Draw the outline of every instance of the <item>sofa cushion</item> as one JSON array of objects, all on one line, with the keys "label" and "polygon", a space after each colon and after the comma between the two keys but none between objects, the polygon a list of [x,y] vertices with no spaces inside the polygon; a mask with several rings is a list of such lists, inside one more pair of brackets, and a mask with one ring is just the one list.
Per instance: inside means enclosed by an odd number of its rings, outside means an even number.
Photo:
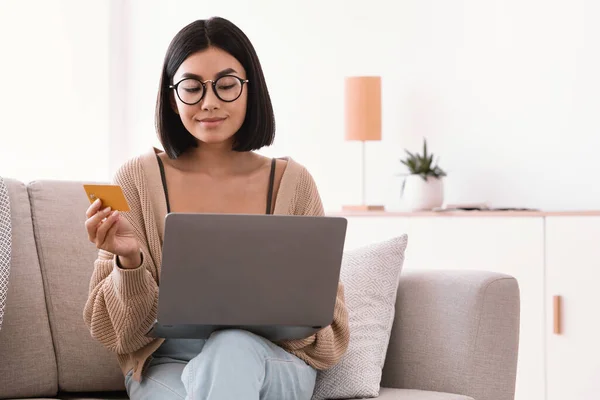
[{"label": "sofa cushion", "polygon": [[58,393],[56,398],[35,398],[13,399],[6,399],[9,400],[130,400],[126,392],[101,392],[99,393],[72,393],[64,394]]},{"label": "sofa cushion", "polygon": [[379,397],[377,397],[377,400],[474,400],[473,398],[461,395],[437,392],[416,390],[404,389],[381,388]]},{"label": "sofa cushion", "polygon": [[97,253],[95,246],[88,241],[84,225],[86,209],[90,206],[83,187],[83,183],[56,181],[37,181],[28,185],[32,208],[34,230],[41,267],[45,282],[48,311],[58,364],[58,386],[61,391],[76,392],[117,391],[124,390],[124,378],[114,355],[93,339],[83,320],[83,310],[88,294],[89,283]]},{"label": "sofa cushion", "polygon": [[77,393],[59,394],[58,397],[62,400],[130,400],[126,392],[102,392],[100,393]]},{"label": "sofa cushion", "polygon": [[350,398],[357,397],[362,398],[375,397],[379,394],[382,372],[395,313],[395,305],[400,277],[407,245],[407,234],[398,237],[345,252],[343,259],[340,279],[344,283],[346,304],[349,316],[350,340],[348,349],[338,364],[325,371],[319,371],[312,400]]},{"label": "sofa cushion", "polygon": [[103,395],[99,395],[90,397],[87,395],[75,395],[75,397],[60,397],[60,400],[129,400],[129,396],[128,398],[126,394],[125,395],[121,395],[117,397],[108,397]]},{"label": "sofa cushion", "polygon": [[15,180],[5,179],[10,201],[12,233],[11,267],[3,323],[0,333],[0,398],[44,396],[54,396],[57,391],[57,368],[45,302],[43,284],[34,238],[31,220],[30,205],[26,188],[24,184]]},{"label": "sofa cushion", "polygon": [[[377,397],[377,400],[474,400],[473,398],[466,396],[444,393],[427,391],[404,389],[381,388],[379,397]],[[98,395],[82,394],[72,394],[65,396],[58,396],[62,400],[129,400],[126,394],[107,395],[103,393]],[[34,399],[19,399],[22,400],[60,400],[58,399],[36,398]],[[354,400],[361,400],[359,399],[351,399]]]}]

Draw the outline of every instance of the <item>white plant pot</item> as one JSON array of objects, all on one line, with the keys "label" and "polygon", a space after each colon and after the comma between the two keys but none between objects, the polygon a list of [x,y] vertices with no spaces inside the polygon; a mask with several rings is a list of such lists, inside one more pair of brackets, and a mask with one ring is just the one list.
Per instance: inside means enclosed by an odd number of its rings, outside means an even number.
[{"label": "white plant pot", "polygon": [[437,207],[441,207],[444,201],[444,194],[443,179],[429,176],[426,181],[419,175],[410,175],[405,178],[404,187],[402,195],[402,202],[405,207],[412,211],[430,210]]}]

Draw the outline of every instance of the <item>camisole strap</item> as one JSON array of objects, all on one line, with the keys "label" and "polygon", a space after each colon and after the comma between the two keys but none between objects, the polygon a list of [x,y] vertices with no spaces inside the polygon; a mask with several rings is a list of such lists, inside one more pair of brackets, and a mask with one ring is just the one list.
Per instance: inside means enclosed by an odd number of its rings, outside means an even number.
[{"label": "camisole strap", "polygon": [[166,177],[163,163],[158,154],[156,156],[159,166],[164,193],[166,202],[167,212],[168,213],[170,213],[170,208],[168,192],[167,188]]},{"label": "camisole strap", "polygon": [[275,174],[276,160],[277,159],[273,158],[271,164],[271,168],[269,182],[269,186],[268,190],[267,199],[266,214],[271,214],[271,207],[273,195],[274,181]]}]

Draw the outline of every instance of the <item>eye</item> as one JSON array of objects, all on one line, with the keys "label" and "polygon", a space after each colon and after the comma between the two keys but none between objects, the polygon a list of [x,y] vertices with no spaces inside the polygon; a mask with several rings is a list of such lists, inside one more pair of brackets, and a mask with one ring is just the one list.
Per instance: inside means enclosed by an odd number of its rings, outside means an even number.
[{"label": "eye", "polygon": [[194,79],[187,79],[183,81],[179,84],[180,91],[181,90],[182,90],[188,93],[196,93],[202,90],[203,89],[202,84],[198,81]]},{"label": "eye", "polygon": [[224,91],[231,90],[235,89],[240,85],[239,80],[233,77],[226,76],[221,78],[217,81],[217,89],[220,91]]},{"label": "eye", "polygon": [[179,87],[183,90],[190,93],[194,93],[199,91],[203,88],[202,87],[201,85],[193,84],[183,84]]},{"label": "eye", "polygon": [[199,87],[188,87],[190,88],[185,87],[181,89],[189,93],[196,93],[200,91],[202,89]]}]

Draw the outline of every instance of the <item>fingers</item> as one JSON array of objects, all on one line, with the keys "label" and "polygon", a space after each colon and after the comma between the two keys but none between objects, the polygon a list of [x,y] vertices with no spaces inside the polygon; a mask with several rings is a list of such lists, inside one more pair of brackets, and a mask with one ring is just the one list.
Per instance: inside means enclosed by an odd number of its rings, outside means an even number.
[{"label": "fingers", "polygon": [[[119,225],[118,221],[119,217],[117,213],[117,216],[110,215],[115,220],[112,222],[112,226],[108,229],[104,238],[104,243],[114,243],[114,241]],[[114,212],[118,213],[118,211]]]},{"label": "fingers", "polygon": [[85,225],[86,229],[88,233],[88,237],[90,241],[95,242],[98,227],[102,222],[105,218],[109,216],[111,209],[110,207],[106,207],[106,208],[94,214],[86,220]]},{"label": "fingers", "polygon": [[107,238],[107,234],[112,227],[117,225],[116,222],[118,221],[119,213],[118,211],[115,211],[102,222],[96,232],[95,242],[98,248],[103,247],[104,243],[105,243]]},{"label": "fingers", "polygon": [[96,199],[88,208],[86,212],[86,217],[89,218],[97,212],[100,208],[102,203],[100,199]]}]

